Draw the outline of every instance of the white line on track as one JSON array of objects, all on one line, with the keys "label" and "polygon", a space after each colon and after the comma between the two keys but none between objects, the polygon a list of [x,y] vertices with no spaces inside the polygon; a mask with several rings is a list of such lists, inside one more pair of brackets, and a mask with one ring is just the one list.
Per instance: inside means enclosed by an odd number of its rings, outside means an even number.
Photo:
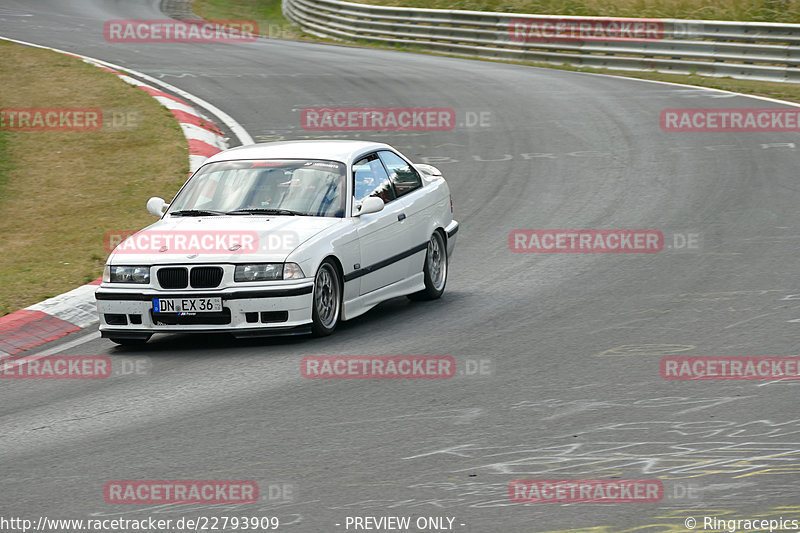
[{"label": "white line on track", "polygon": [[[622,75],[597,73],[591,72],[569,71],[592,76],[600,76],[604,77],[638,81],[641,82],[668,85],[725,94],[734,96],[738,96],[760,100],[768,102],[796,107],[800,107],[800,103],[793,102],[764,96],[742,93],[720,89],[686,84],[681,83],[630,77]],[[708,77],[712,79],[721,79],[723,78]],[[540,68],[547,68],[545,67],[537,67]]]},{"label": "white line on track", "polygon": [[760,387],[778,383],[784,383],[797,384],[798,382],[797,380],[791,379],[776,379],[778,380],[774,380],[758,384],[757,386]]},{"label": "white line on track", "polygon": [[775,313],[770,312],[772,313],[767,313],[763,314],[753,317],[748,318],[730,325],[726,326],[725,329],[729,329],[748,322],[754,320],[768,316],[769,316]]},{"label": "white line on track", "polygon": [[62,352],[88,342],[101,338],[99,331],[95,331],[77,338],[36,354],[31,358],[40,356],[44,357]]},{"label": "white line on track", "polygon": [[[100,338],[100,333],[95,331],[54,347],[32,355],[22,355],[15,357],[6,358],[9,363],[3,365],[3,370],[12,370],[28,362],[35,361],[62,352],[80,345]],[[18,364],[12,364],[16,360]]]}]

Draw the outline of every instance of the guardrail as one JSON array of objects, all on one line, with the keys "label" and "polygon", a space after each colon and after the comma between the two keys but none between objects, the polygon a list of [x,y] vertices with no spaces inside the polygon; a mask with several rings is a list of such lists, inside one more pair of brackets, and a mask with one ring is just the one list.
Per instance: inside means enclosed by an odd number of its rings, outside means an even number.
[{"label": "guardrail", "polygon": [[364,40],[397,45],[410,45],[446,54],[507,60],[518,60],[626,70],[642,70],[800,83],[800,24],[663,19],[641,19],[594,17],[577,17],[375,6],[332,0],[283,0],[283,12],[288,19],[300,25],[303,30],[314,35],[342,40]]}]

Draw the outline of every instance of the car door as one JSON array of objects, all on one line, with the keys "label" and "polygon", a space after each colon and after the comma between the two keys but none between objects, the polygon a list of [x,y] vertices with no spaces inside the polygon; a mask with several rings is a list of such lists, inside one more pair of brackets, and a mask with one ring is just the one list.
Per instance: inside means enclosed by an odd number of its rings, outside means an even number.
[{"label": "car door", "polygon": [[404,159],[392,151],[382,150],[378,154],[386,169],[397,197],[396,203],[400,204],[404,216],[403,225],[407,240],[407,247],[410,255],[403,260],[406,271],[406,278],[422,272],[427,244],[430,237],[430,219],[435,208],[433,198],[422,189],[422,179],[414,168]]},{"label": "car door", "polygon": [[396,196],[386,171],[377,154],[373,153],[356,162],[353,166],[354,194],[353,205],[369,196],[379,196],[385,203],[384,209],[376,213],[362,215],[356,220],[361,262],[347,278],[360,277],[360,294],[363,295],[402,280],[407,276],[408,266],[401,256],[410,243],[410,238],[405,231],[403,208],[402,204],[396,201]]}]

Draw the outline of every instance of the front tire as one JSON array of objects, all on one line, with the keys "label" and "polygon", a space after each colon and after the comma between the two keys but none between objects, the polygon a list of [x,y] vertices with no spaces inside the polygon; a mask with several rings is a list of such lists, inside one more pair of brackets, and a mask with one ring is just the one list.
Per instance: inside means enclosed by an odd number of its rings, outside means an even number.
[{"label": "front tire", "polygon": [[440,298],[444,291],[446,286],[448,270],[448,261],[446,244],[442,235],[439,231],[435,231],[429,240],[423,269],[425,289],[416,293],[409,295],[409,298],[413,300],[432,300]]},{"label": "front tire", "polygon": [[333,333],[340,320],[341,315],[342,285],[338,270],[331,260],[327,259],[320,266],[315,277],[312,299],[312,333],[318,337],[327,336]]}]

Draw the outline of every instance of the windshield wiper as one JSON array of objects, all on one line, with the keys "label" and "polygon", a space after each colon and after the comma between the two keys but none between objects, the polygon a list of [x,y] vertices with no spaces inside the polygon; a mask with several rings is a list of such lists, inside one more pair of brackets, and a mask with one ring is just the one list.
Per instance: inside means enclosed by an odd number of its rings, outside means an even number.
[{"label": "windshield wiper", "polygon": [[222,215],[226,213],[219,211],[196,209],[187,209],[185,210],[180,210],[170,213],[170,215],[175,216],[211,216]]},{"label": "windshield wiper", "polygon": [[227,212],[228,215],[249,215],[253,214],[260,215],[260,214],[275,215],[302,216],[307,216],[309,214],[285,209],[267,208],[251,208],[249,209],[241,209]]}]

